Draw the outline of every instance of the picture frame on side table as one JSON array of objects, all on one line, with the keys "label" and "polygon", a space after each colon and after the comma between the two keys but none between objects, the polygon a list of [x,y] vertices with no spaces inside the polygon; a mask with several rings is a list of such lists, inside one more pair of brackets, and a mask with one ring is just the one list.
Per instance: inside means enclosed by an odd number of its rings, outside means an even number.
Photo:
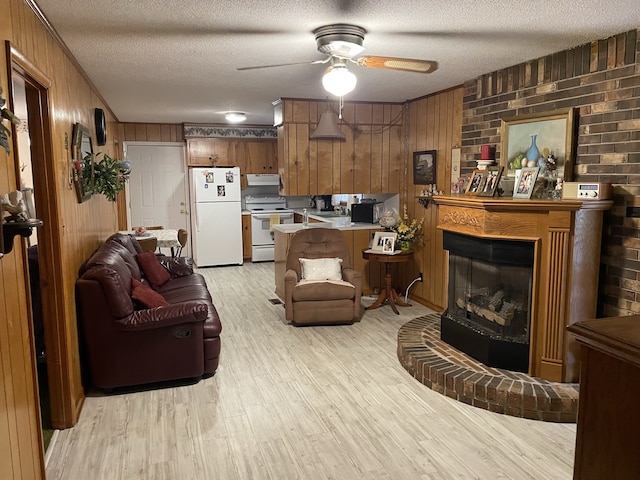
[{"label": "picture frame on side table", "polygon": [[[395,244],[395,241],[397,237],[397,233],[391,232],[381,231],[383,232],[375,232],[371,248],[371,250],[377,253],[393,253]],[[390,251],[389,248],[389,242],[390,244]]]},{"label": "picture frame on side table", "polygon": [[437,184],[436,167],[436,150],[429,150],[425,151],[414,152],[413,157],[413,174],[414,184],[426,185]]},{"label": "picture frame on side table", "polygon": [[477,169],[472,172],[472,173],[465,192],[466,195],[477,195],[479,190],[482,186],[482,182],[484,177],[485,171]]},{"label": "picture frame on side table", "polygon": [[521,169],[520,177],[514,188],[513,198],[529,199],[531,197],[539,171],[539,167],[527,167]]},{"label": "picture frame on side table", "polygon": [[575,141],[575,119],[574,108],[570,108],[543,113],[522,115],[501,119],[501,140],[500,163],[504,168],[504,176],[513,177],[516,169],[531,167],[544,167],[550,154],[554,156],[556,176],[566,181],[571,181],[573,173],[573,161]]},{"label": "picture frame on side table", "polygon": [[382,249],[382,253],[386,253],[391,254],[394,252],[395,240],[396,239],[392,236],[383,236],[382,239],[383,245]]},{"label": "picture frame on side table", "polygon": [[498,189],[499,184],[504,168],[505,167],[499,166],[492,166],[486,168],[481,184],[480,191],[476,192],[478,196],[482,196],[493,197]]}]

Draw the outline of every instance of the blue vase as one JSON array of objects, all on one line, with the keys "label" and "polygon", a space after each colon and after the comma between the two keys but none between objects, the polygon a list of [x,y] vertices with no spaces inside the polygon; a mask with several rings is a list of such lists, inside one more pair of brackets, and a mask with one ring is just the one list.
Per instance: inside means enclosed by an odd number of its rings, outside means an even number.
[{"label": "blue vase", "polygon": [[536,142],[537,134],[533,134],[532,136],[531,134],[531,144],[527,151],[525,155],[526,155],[527,160],[537,162],[540,156],[540,152],[537,146]]}]

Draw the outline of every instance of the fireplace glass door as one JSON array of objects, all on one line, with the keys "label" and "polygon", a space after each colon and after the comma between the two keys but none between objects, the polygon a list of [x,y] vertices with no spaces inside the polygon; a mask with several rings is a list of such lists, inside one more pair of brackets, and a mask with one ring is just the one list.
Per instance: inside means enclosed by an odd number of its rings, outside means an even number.
[{"label": "fireplace glass door", "polygon": [[[487,365],[518,371],[528,372],[533,274],[533,243],[483,239],[445,232],[445,246],[449,251],[449,271],[448,308],[442,316],[441,333],[443,340]],[[453,239],[446,240],[449,235],[456,235]]]}]

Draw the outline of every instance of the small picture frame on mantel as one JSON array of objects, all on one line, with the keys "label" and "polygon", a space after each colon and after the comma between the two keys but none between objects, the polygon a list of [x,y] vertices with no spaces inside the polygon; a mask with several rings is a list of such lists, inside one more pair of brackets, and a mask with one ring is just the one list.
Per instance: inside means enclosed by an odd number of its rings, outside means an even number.
[{"label": "small picture frame on mantel", "polygon": [[514,188],[513,198],[529,199],[533,191],[538,174],[539,170],[539,167],[527,167],[521,169],[521,173],[516,184]]},{"label": "small picture frame on mantel", "polygon": [[504,167],[502,166],[492,166],[486,168],[484,176],[482,181],[480,189],[477,194],[479,196],[493,197],[497,191]]},{"label": "small picture frame on mantel", "polygon": [[467,195],[477,195],[482,186],[483,181],[485,173],[485,170],[476,169],[472,173],[467,186],[465,193]]}]

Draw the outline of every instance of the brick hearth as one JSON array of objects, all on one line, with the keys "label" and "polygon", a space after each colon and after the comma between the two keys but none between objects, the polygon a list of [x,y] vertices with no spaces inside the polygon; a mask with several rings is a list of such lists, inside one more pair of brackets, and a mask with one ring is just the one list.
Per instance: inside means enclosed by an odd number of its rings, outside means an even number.
[{"label": "brick hearth", "polygon": [[544,380],[521,373],[488,367],[440,340],[440,315],[430,314],[410,321],[401,327],[398,333],[398,357],[403,367],[416,379],[433,390],[461,402],[498,413],[538,420],[557,422],[576,422],[579,390],[577,383],[557,383]]}]

